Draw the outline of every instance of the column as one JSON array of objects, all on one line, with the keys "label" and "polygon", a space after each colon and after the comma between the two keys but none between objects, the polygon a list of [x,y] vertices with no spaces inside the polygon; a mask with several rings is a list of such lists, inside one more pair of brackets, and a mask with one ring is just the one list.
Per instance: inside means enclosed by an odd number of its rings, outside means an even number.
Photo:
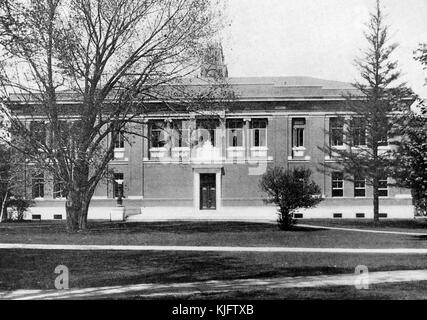
[{"label": "column", "polygon": [[218,170],[220,171],[216,173],[216,198],[217,210],[220,210],[222,207],[222,170]]},{"label": "column", "polygon": [[245,155],[245,159],[250,159],[251,155],[250,154],[251,143],[250,138],[250,126],[251,118],[245,118],[244,120],[243,118],[244,124],[244,139]]},{"label": "column", "polygon": [[193,169],[193,176],[194,174],[193,181],[193,191],[194,207],[195,211],[199,211],[200,207],[200,174]]}]

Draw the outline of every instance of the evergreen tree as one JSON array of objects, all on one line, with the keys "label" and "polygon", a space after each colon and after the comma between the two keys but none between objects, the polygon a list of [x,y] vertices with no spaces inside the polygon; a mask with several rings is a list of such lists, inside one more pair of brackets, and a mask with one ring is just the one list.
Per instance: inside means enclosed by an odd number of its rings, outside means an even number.
[{"label": "evergreen tree", "polygon": [[[391,57],[398,44],[390,44],[389,27],[385,24],[383,10],[379,0],[377,0],[375,12],[371,13],[365,36],[368,46],[363,55],[355,61],[360,73],[361,80],[355,83],[354,87],[359,91],[358,95],[346,95],[346,109],[350,114],[341,120],[342,134],[342,147],[327,146],[324,151],[329,153],[334,161],[324,164],[325,169],[343,172],[346,180],[354,182],[364,180],[366,185],[370,185],[373,190],[373,210],[375,223],[379,222],[379,202],[380,194],[379,189],[389,184],[388,178],[391,173],[392,160],[389,142],[397,138],[393,135],[395,123],[392,114],[407,108],[413,101],[412,92],[405,85],[399,81],[401,75],[397,62]],[[332,139],[335,133],[328,132]]]}]

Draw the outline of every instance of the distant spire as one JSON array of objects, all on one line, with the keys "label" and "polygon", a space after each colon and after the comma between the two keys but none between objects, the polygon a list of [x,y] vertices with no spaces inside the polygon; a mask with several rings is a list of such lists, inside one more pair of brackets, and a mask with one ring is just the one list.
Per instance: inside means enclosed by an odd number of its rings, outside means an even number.
[{"label": "distant spire", "polygon": [[208,78],[228,78],[228,70],[224,60],[223,46],[219,43],[214,43],[208,45],[204,56],[201,68],[201,77]]}]

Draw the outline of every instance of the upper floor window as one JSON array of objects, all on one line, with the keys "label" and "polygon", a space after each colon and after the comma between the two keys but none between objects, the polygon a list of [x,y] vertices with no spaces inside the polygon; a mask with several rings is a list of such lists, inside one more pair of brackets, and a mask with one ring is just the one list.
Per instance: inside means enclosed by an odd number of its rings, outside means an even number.
[{"label": "upper floor window", "polygon": [[197,145],[202,145],[208,141],[210,140],[210,142],[212,146],[216,146],[216,139],[215,135],[216,131],[219,126],[219,120],[217,119],[199,119],[196,121],[196,125],[198,132],[198,140]]},{"label": "upper floor window", "polygon": [[173,147],[178,148],[188,147],[189,145],[189,130],[183,128],[183,121],[181,120],[173,120],[170,125],[170,130],[169,134],[173,135],[172,136],[173,143]]},{"label": "upper floor window", "polygon": [[379,131],[378,146],[388,146],[388,121],[387,121],[382,125],[380,126]]},{"label": "upper floor window", "polygon": [[231,147],[242,147],[243,145],[243,121],[241,120],[236,120],[232,119],[234,120],[227,120],[226,124],[227,128],[228,138],[228,146]]},{"label": "upper floor window", "polygon": [[351,126],[352,126],[351,130],[353,145],[356,146],[365,146],[366,144],[366,123],[365,119],[358,117],[352,119],[352,121]]},{"label": "upper floor window", "polygon": [[32,137],[33,141],[34,141],[43,145],[46,143],[47,133],[46,129],[46,125],[44,122],[40,121],[32,121],[30,124],[30,130]]},{"label": "upper floor window", "polygon": [[34,199],[39,198],[44,198],[44,174],[42,173],[37,173],[32,176],[32,196]]},{"label": "upper floor window", "polygon": [[292,131],[293,139],[292,137],[293,143],[293,147],[304,147],[304,133],[306,124],[306,120],[303,118],[292,119]]},{"label": "upper floor window", "polygon": [[343,197],[344,181],[344,176],[342,172],[333,172],[332,175],[332,197]]},{"label": "upper floor window", "polygon": [[388,179],[387,177],[383,177],[379,179],[378,192],[380,197],[388,197]]},{"label": "upper floor window", "polygon": [[163,121],[153,121],[150,125],[150,148],[161,148],[165,146],[166,142],[165,122]]},{"label": "upper floor window", "polygon": [[263,119],[255,119],[251,121],[251,126],[252,146],[255,147],[266,147],[267,145],[267,120]]},{"label": "upper floor window", "polygon": [[365,197],[366,195],[366,182],[365,178],[359,175],[355,175],[354,180],[354,196],[357,197]]},{"label": "upper floor window", "polygon": [[330,121],[330,145],[333,146],[343,146],[344,140],[344,119],[342,118],[331,118]]},{"label": "upper floor window", "polygon": [[55,199],[66,198],[65,190],[63,182],[56,181],[54,182],[53,197]]},{"label": "upper floor window", "polygon": [[125,146],[125,139],[124,134],[121,130],[115,137],[114,142],[114,148],[119,149],[123,149]]}]

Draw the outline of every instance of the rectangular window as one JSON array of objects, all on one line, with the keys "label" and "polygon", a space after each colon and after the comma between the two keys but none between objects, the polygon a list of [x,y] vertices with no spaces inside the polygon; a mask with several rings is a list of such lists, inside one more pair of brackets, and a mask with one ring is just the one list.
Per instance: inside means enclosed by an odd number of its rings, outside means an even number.
[{"label": "rectangular window", "polygon": [[342,172],[333,172],[332,175],[332,197],[343,197],[344,181]]},{"label": "rectangular window", "polygon": [[124,197],[124,174],[122,173],[114,173],[113,193],[114,198]]},{"label": "rectangular window", "polygon": [[379,128],[379,132],[378,145],[381,146],[388,146],[388,127],[389,125],[388,120],[385,120],[382,124],[378,126]]},{"label": "rectangular window", "polygon": [[243,145],[243,124],[244,124],[242,120],[236,120],[232,119],[234,120],[227,120],[226,124],[228,137],[228,147],[242,147]]},{"label": "rectangular window", "polygon": [[254,147],[266,147],[267,145],[267,120],[260,119],[256,119],[251,121],[252,145]]},{"label": "rectangular window", "polygon": [[54,199],[61,199],[66,198],[66,196],[64,188],[64,183],[55,181],[54,183],[53,196]]},{"label": "rectangular window", "polygon": [[366,181],[363,177],[356,175],[354,178],[354,196],[357,197],[365,197],[366,195]]},{"label": "rectangular window", "polygon": [[150,148],[161,148],[165,146],[166,142],[165,122],[163,121],[155,121],[150,124]]},{"label": "rectangular window", "polygon": [[342,118],[330,118],[330,145],[333,146],[343,146],[344,138],[344,119]]},{"label": "rectangular window", "polygon": [[196,125],[198,130],[198,140],[197,144],[204,145],[204,142],[205,143],[210,140],[211,145],[215,147],[216,146],[216,142],[215,135],[216,131],[219,126],[219,120],[215,119],[200,119],[196,121]]},{"label": "rectangular window", "polygon": [[379,179],[378,192],[380,197],[388,197],[388,181],[387,177],[386,177]]},{"label": "rectangular window", "polygon": [[54,215],[54,220],[62,220],[63,218],[61,214],[57,215],[58,214]]},{"label": "rectangular window", "polygon": [[365,146],[366,144],[366,124],[365,119],[358,117],[352,119],[352,137],[353,145],[356,146]]},{"label": "rectangular window", "polygon": [[44,122],[40,121],[32,121],[30,124],[30,131],[32,136],[32,140],[37,143],[44,145],[46,144],[47,133],[46,129],[46,125]]},{"label": "rectangular window", "polygon": [[333,216],[333,218],[337,219],[341,219],[342,217],[342,213],[334,213]]},{"label": "rectangular window", "polygon": [[42,173],[38,173],[40,174],[34,174],[32,178],[32,195],[33,199],[40,198],[44,198],[44,174]]},{"label": "rectangular window", "polygon": [[173,147],[178,148],[188,147],[189,145],[189,140],[188,131],[187,129],[183,129],[183,121],[181,120],[174,120],[171,124],[171,129],[170,134],[172,135]]},{"label": "rectangular window", "polygon": [[379,218],[388,218],[388,214],[386,213],[379,213]]},{"label": "rectangular window", "polygon": [[356,213],[356,218],[360,219],[361,218],[365,218],[365,213]]},{"label": "rectangular window", "polygon": [[306,124],[306,120],[303,118],[299,118],[297,119],[293,119],[292,122],[292,133],[293,137],[292,138],[293,142],[292,146],[295,147],[304,147],[304,132]]},{"label": "rectangular window", "polygon": [[123,149],[125,146],[125,139],[124,134],[123,132],[119,132],[115,138],[114,143],[114,148],[117,149]]}]

